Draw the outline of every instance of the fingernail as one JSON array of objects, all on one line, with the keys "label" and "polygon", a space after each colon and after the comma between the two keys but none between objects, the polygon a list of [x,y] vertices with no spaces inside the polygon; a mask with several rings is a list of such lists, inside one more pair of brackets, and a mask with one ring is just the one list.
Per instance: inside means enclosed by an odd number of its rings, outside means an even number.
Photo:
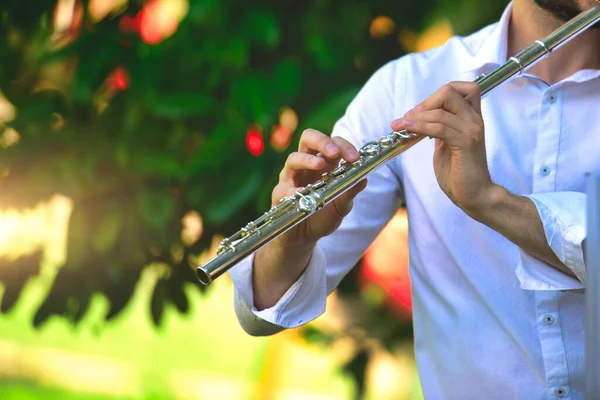
[{"label": "fingernail", "polygon": [[354,149],[349,149],[348,152],[349,157],[354,158],[358,157],[359,155],[359,153]]},{"label": "fingernail", "polygon": [[393,121],[392,121],[391,125],[401,125],[403,120],[403,118],[398,118],[400,119],[397,119]]},{"label": "fingernail", "polygon": [[409,127],[414,125],[414,121],[410,120],[404,120],[404,125],[408,127]]},{"label": "fingernail", "polygon": [[321,158],[316,156],[313,156],[311,159],[311,163],[316,165],[320,162]]},{"label": "fingernail", "polygon": [[326,146],[326,148],[327,152],[331,155],[334,155],[337,151],[338,150],[337,146],[331,143]]}]

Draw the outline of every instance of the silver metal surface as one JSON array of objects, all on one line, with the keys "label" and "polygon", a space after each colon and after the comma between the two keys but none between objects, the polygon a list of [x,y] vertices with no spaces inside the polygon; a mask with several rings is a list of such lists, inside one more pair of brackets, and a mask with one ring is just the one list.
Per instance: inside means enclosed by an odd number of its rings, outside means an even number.
[{"label": "silver metal surface", "polygon": [[[357,162],[349,163],[342,161],[334,172],[324,174],[321,180],[303,189],[295,195],[283,199],[280,204],[272,208],[264,215],[251,223],[253,234],[248,234],[250,229],[243,229],[223,241],[217,256],[196,270],[199,280],[204,284],[208,284],[244,258],[301,222],[358,183],[368,174],[425,138],[404,130],[386,135],[374,142],[368,143],[359,150],[360,158]],[[588,27],[600,20],[600,2],[595,7],[582,13],[541,41],[539,40],[488,75],[480,77],[475,81],[480,85],[482,98],[501,84],[541,60],[556,48],[562,45]]]},{"label": "silver metal surface", "polygon": [[585,249],[586,259],[586,287],[585,291],[586,315],[586,399],[600,399],[600,177],[589,177],[587,188],[587,236]]}]

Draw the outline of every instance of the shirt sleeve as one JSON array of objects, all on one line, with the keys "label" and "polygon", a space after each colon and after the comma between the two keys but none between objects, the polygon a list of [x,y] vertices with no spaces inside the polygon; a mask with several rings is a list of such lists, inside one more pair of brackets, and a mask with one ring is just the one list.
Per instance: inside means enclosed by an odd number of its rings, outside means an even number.
[{"label": "shirt sleeve", "polygon": [[[271,334],[277,331],[276,327],[291,328],[302,325],[320,316],[325,310],[327,296],[334,290],[345,275],[357,262],[370,244],[396,211],[398,195],[402,192],[400,178],[395,169],[390,167],[388,163],[369,175],[367,188],[355,198],[353,210],[344,219],[340,227],[332,234],[319,240],[305,271],[273,307],[259,311],[254,306],[252,290],[252,272],[254,257],[250,256],[229,271],[235,287],[234,301],[238,318],[243,328],[250,334]],[[344,116],[335,125],[331,136],[341,136],[358,148],[369,141],[377,139],[391,131],[390,124],[396,116],[394,110],[394,94],[397,84],[395,77],[396,61],[388,64],[378,70],[369,80],[350,104]]]},{"label": "shirt sleeve", "polygon": [[586,236],[586,194],[577,192],[551,192],[535,194],[527,196],[534,202],[543,225],[547,242],[559,260],[573,272],[577,279],[570,276],[537,259],[519,248],[520,260],[516,273],[522,288],[528,290],[575,290],[584,288],[586,273],[583,250],[583,241]]}]

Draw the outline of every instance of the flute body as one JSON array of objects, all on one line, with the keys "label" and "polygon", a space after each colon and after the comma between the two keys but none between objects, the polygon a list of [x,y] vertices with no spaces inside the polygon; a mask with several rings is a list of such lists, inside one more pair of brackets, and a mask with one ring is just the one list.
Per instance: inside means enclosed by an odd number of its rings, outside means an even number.
[{"label": "flute body", "polygon": [[[237,263],[258,249],[303,221],[318,211],[366,177],[371,172],[419,142],[425,137],[404,130],[392,132],[374,141],[368,143],[359,149],[360,159],[353,163],[342,160],[337,168],[330,172],[324,173],[319,181],[307,186],[293,195],[282,199],[279,205],[273,207],[259,218],[249,223],[233,235],[223,240],[217,252],[216,257],[196,269],[197,276],[201,283],[207,285]],[[600,20],[600,2],[562,26],[542,40],[537,40],[530,46],[487,75],[479,77],[476,81],[480,86],[482,98],[488,95],[492,90],[513,77],[522,73],[555,50]]]}]

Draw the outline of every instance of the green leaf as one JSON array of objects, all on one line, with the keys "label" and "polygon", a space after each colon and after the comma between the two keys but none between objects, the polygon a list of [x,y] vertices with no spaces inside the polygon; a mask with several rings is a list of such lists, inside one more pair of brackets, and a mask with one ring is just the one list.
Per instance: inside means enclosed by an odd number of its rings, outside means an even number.
[{"label": "green leaf", "polygon": [[276,48],[281,39],[280,27],[276,17],[270,10],[266,10],[254,10],[246,14],[244,24],[245,32],[259,44],[269,49]]},{"label": "green leaf", "polygon": [[245,110],[248,118],[250,118],[249,122],[255,121],[267,114],[275,112],[274,102],[272,94],[274,90],[270,83],[263,75],[253,74],[242,79],[236,82],[232,85],[232,97],[235,105],[240,111]]},{"label": "green leaf", "polygon": [[202,23],[210,21],[214,14],[219,11],[220,0],[198,0],[190,2],[189,19],[194,22]]},{"label": "green leaf", "polygon": [[354,86],[353,88],[347,89],[338,93],[319,106],[316,110],[309,114],[301,120],[302,126],[300,131],[307,128],[311,128],[319,130],[323,132],[330,132],[332,129],[336,121],[344,114],[347,107],[357,94],[360,89]]},{"label": "green leaf", "polygon": [[179,93],[160,97],[149,105],[150,110],[156,115],[162,117],[174,119],[196,116],[202,116],[207,114],[213,109],[214,101],[208,96],[201,93],[194,93],[190,94],[186,93]]},{"label": "green leaf", "polygon": [[249,56],[249,47],[243,38],[239,37],[235,37],[225,43],[223,43],[219,53],[220,58],[223,65],[238,68],[242,68],[246,66]]},{"label": "green leaf", "polygon": [[331,345],[335,339],[332,336],[321,330],[311,325],[307,325],[303,332],[303,336],[308,343],[315,345]]},{"label": "green leaf", "polygon": [[138,200],[139,212],[142,219],[145,222],[153,228],[158,229],[165,226],[169,220],[175,213],[175,200],[171,194],[165,191],[160,191],[156,189],[143,189],[138,194]]},{"label": "green leaf", "polygon": [[297,60],[289,59],[285,59],[276,65],[273,72],[273,84],[277,91],[284,97],[291,100],[297,96],[301,89],[302,85],[302,75],[299,62]]},{"label": "green leaf", "polygon": [[306,45],[307,49],[311,54],[316,65],[320,68],[326,70],[330,70],[337,66],[338,61],[335,55],[336,53],[335,49],[332,45],[332,43],[327,41],[323,36],[313,35],[307,38]]},{"label": "green leaf", "polygon": [[100,224],[99,228],[93,233],[92,244],[95,250],[102,254],[107,254],[113,247],[119,237],[122,225],[123,217],[117,205],[113,203],[106,213]]},{"label": "green leaf", "polygon": [[214,201],[208,208],[205,216],[207,221],[212,224],[220,225],[224,223],[243,206],[254,197],[262,182],[263,171],[257,168],[250,170],[248,174],[241,174],[237,179],[233,180],[227,185],[221,188],[221,192],[228,196],[217,199],[220,201]]},{"label": "green leaf", "polygon": [[75,85],[74,98],[79,101],[84,102],[89,102],[97,89],[107,77],[116,63],[116,48],[114,43],[99,40],[98,36],[93,39],[89,37],[85,39],[87,43],[79,62],[75,79]]}]

